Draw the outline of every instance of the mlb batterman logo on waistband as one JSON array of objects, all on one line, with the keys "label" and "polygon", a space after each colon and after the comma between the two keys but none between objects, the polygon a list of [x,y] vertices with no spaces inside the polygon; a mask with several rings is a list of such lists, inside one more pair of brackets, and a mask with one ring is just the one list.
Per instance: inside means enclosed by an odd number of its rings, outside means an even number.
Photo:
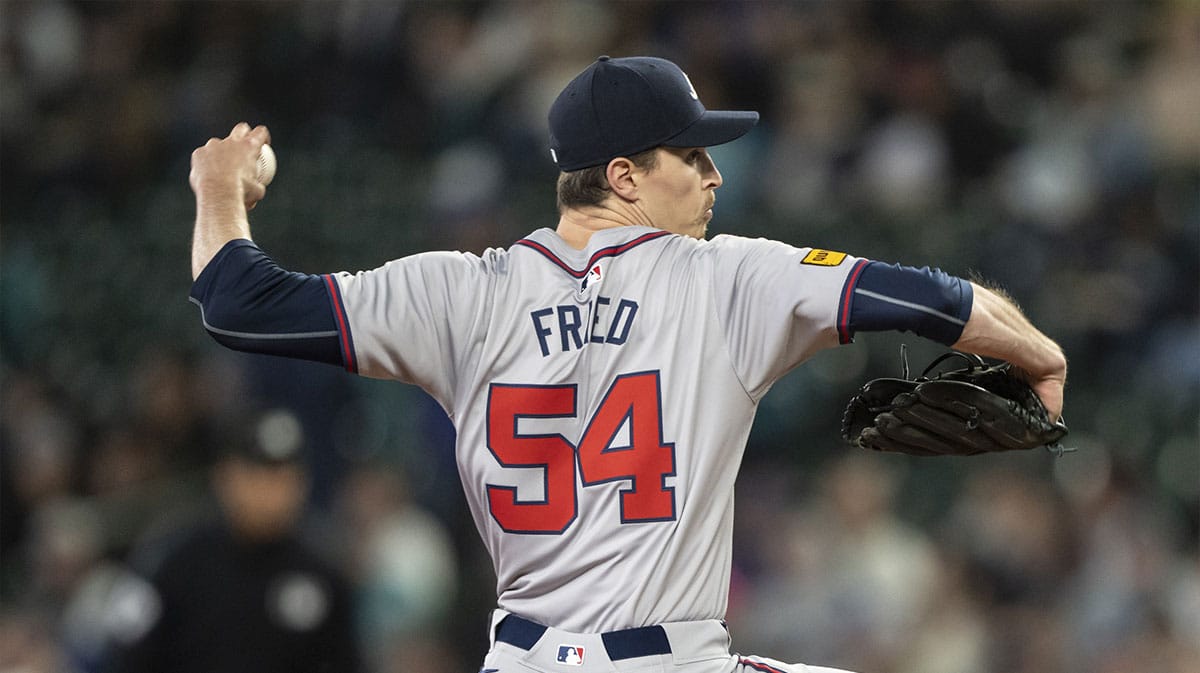
[{"label": "mlb batterman logo on waistband", "polygon": [[549,110],[550,154],[560,170],[567,172],[604,164],[619,156],[628,156],[660,146],[677,147],[706,147],[726,143],[743,135],[757,123],[759,116],[755,111],[718,111],[705,109],[687,75],[671,61],[653,57],[613,58],[602,56],[567,85],[554,102]]},{"label": "mlb batterman logo on waistband", "polygon": [[565,645],[559,645],[556,660],[559,663],[571,666],[581,666],[584,662],[584,648],[581,646]]}]

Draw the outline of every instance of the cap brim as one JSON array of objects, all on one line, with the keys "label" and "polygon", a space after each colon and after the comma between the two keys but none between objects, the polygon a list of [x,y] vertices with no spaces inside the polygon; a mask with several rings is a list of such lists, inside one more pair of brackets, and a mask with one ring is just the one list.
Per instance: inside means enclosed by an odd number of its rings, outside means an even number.
[{"label": "cap brim", "polygon": [[707,110],[698,120],[681,132],[663,142],[662,145],[670,147],[706,147],[723,144],[739,138],[750,130],[759,120],[759,112],[749,111],[723,111]]}]

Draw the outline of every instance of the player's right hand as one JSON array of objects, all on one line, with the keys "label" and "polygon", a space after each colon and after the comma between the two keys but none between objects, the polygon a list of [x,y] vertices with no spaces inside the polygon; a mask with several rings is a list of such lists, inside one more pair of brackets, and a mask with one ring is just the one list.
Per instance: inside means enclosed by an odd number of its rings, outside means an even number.
[{"label": "player's right hand", "polygon": [[251,209],[265,196],[266,186],[259,181],[257,175],[257,161],[263,145],[270,143],[270,133],[266,126],[251,127],[244,122],[236,125],[225,138],[211,138],[205,145],[193,151],[189,182],[198,199],[235,199]]}]

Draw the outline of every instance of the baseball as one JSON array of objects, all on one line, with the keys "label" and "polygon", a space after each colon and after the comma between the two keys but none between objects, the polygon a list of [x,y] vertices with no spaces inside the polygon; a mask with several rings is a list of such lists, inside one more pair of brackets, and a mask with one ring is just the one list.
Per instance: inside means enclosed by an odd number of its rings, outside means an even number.
[{"label": "baseball", "polygon": [[264,144],[261,148],[257,163],[256,179],[265,186],[271,183],[276,171],[276,157],[270,145]]}]

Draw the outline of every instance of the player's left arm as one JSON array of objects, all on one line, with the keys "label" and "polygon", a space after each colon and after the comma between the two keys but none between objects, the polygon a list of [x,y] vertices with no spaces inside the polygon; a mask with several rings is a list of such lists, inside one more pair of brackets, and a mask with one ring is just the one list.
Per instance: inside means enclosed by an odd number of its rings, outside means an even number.
[{"label": "player's left arm", "polygon": [[250,127],[247,123],[240,123],[224,138],[213,138],[192,153],[189,181],[196,198],[196,211],[191,260],[192,278],[196,279],[216,254],[231,240],[251,238],[247,211],[265,196],[266,187],[257,178],[256,162],[263,145],[270,142],[270,134],[265,126]]},{"label": "player's left arm", "polygon": [[355,371],[355,362],[343,320],[339,326],[340,295],[331,276],[307,274],[285,270],[251,241],[243,238],[235,238],[226,242],[203,268],[192,286],[189,299],[200,308],[203,325],[213,339],[225,346],[235,350],[329,363]]},{"label": "player's left arm", "polygon": [[284,269],[252,242],[247,212],[265,195],[265,186],[257,177],[257,159],[263,145],[271,141],[268,128],[240,123],[224,138],[213,138],[193,152],[189,182],[196,196],[196,216],[193,235],[191,262],[193,281],[189,299],[199,307],[204,327],[215,340],[230,349],[331,363],[353,369],[353,356],[348,356],[343,331],[338,328],[336,291],[329,277],[290,272]]}]

